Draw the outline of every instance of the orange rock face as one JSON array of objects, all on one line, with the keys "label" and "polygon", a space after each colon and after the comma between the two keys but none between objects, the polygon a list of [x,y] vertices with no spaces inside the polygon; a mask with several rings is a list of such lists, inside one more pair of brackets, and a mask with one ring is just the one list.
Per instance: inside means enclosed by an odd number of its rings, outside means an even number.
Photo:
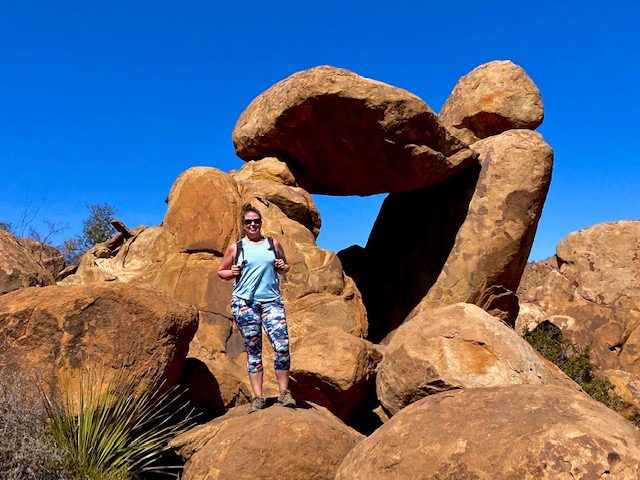
[{"label": "orange rock face", "polygon": [[0,296],[0,336],[3,340],[0,350],[0,364],[30,374],[35,374],[45,387],[75,377],[80,369],[94,370],[109,377],[111,371],[124,367],[138,386],[142,389],[165,379],[167,389],[176,384],[183,368],[189,344],[197,328],[197,311],[192,307],[178,303],[160,292],[118,283],[97,283],[83,286],[56,286],[23,289]]}]

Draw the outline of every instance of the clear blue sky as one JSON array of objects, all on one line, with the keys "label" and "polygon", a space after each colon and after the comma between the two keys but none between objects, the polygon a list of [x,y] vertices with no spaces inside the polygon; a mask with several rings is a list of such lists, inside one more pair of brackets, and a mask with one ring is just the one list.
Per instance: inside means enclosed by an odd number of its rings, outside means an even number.
[{"label": "clear blue sky", "polygon": [[[86,203],[109,202],[118,209],[118,215],[128,226],[159,224],[165,212],[164,200],[174,179],[189,166],[206,165],[226,170],[242,166],[232,147],[231,132],[238,116],[253,98],[274,83],[299,70],[322,64],[338,66],[406,89],[420,96],[437,112],[460,77],[478,65],[494,59],[509,59],[524,67],[542,91],[546,119],[540,130],[555,151],[554,177],[531,257],[538,260],[552,254],[558,241],[572,231],[603,221],[640,218],[640,115],[640,8],[637,1],[543,1],[520,4],[504,1],[423,2],[330,1],[226,2],[202,1],[38,1],[0,1],[0,221],[15,222],[25,205],[45,202],[33,226],[40,228],[44,219],[70,224],[65,236],[79,233]],[[315,197],[324,221],[318,244],[334,250],[365,241],[384,197]]]}]

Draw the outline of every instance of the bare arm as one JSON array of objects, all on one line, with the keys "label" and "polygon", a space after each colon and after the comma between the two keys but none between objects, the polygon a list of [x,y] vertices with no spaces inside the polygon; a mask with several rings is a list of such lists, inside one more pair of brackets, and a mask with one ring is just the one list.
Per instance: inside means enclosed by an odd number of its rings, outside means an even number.
[{"label": "bare arm", "polygon": [[235,241],[228,246],[218,270],[218,275],[220,279],[226,280],[230,280],[235,278],[240,275],[241,268],[237,265],[232,265],[235,258],[237,247]]},{"label": "bare arm", "polygon": [[278,257],[274,263],[276,270],[283,273],[287,273],[290,269],[290,265],[287,263],[283,248],[279,241],[273,237],[274,246],[277,251],[279,259]]}]

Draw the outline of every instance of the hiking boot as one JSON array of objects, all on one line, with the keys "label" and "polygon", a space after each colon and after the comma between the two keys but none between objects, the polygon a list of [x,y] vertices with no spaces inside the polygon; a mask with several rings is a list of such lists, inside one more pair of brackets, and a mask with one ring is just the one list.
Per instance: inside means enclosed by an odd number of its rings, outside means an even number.
[{"label": "hiking boot", "polygon": [[284,407],[295,408],[297,404],[295,400],[292,396],[290,391],[288,390],[284,390],[286,391],[281,392],[279,396],[278,397],[278,403],[282,406]]},{"label": "hiking boot", "polygon": [[249,413],[251,413],[264,409],[266,406],[266,402],[264,397],[254,397],[252,401],[249,409]]}]

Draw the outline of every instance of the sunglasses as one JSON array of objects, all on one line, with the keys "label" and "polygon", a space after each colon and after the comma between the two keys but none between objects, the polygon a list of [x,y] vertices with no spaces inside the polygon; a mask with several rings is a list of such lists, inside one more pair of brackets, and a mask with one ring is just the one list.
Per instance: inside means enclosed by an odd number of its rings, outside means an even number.
[{"label": "sunglasses", "polygon": [[254,224],[259,225],[263,222],[262,221],[261,219],[244,219],[244,225],[249,225]]}]

